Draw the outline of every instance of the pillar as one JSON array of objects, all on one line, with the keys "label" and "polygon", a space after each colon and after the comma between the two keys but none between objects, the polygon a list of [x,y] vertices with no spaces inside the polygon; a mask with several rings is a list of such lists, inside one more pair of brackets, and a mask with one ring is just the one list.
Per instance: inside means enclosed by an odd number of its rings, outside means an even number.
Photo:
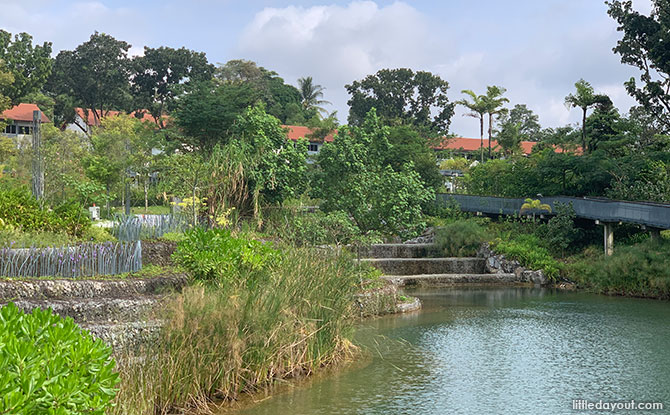
[{"label": "pillar", "polygon": [[604,247],[605,255],[610,256],[613,254],[614,242],[614,234],[613,223],[603,223],[604,229]]}]

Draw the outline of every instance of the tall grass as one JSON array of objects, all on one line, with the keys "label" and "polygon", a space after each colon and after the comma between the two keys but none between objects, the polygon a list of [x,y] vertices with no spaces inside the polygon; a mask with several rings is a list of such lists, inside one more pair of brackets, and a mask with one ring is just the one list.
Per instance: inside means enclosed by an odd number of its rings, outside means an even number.
[{"label": "tall grass", "polygon": [[354,348],[348,340],[352,327],[352,306],[360,275],[356,263],[347,254],[313,249],[281,250],[282,258],[268,268],[238,283],[199,283],[187,288],[160,315],[167,322],[159,340],[147,349],[146,358],[138,362],[122,366],[122,382],[115,410],[116,414],[165,414],[187,409],[208,410],[212,402],[237,399],[240,394],[253,392],[270,385],[277,380],[307,375],[321,367],[337,363],[352,353]]},{"label": "tall grass", "polygon": [[435,242],[444,255],[450,257],[458,257],[475,256],[478,250],[483,243],[491,239],[489,231],[483,226],[471,220],[462,220],[450,223],[435,230]]},{"label": "tall grass", "polygon": [[616,248],[614,253],[611,257],[607,257],[602,254],[595,256],[585,256],[569,266],[567,270],[569,277],[585,287],[601,293],[620,295],[661,298],[670,299],[670,241],[649,241],[634,245]]}]

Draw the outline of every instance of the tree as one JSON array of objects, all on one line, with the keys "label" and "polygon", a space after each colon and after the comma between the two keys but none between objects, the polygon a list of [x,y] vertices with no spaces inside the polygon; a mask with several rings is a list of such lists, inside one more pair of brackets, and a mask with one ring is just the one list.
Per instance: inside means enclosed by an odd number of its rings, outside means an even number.
[{"label": "tree", "polygon": [[391,235],[413,236],[424,227],[421,206],[434,198],[433,190],[424,187],[418,174],[410,164],[405,164],[398,172],[386,161],[392,146],[389,141],[389,128],[384,126],[373,108],[366,118],[362,126],[343,127],[333,142],[324,145],[318,157],[319,170],[314,178],[313,192],[315,197],[323,199],[321,207],[326,212],[343,211],[352,217],[358,227],[364,232],[376,231]]},{"label": "tree", "polygon": [[[11,98],[5,95],[5,91],[6,91],[10,88],[14,81],[14,77],[4,66],[4,61],[0,59],[0,114],[11,106]],[[4,120],[0,120],[0,128],[4,130]]]},{"label": "tree", "polygon": [[167,47],[153,48],[145,47],[143,56],[138,57],[133,60],[132,89],[135,101],[134,110],[148,110],[161,128],[165,127],[163,115],[174,107],[176,99],[190,83],[211,79],[214,68],[208,61],[204,52],[195,52],[185,48],[175,49]]},{"label": "tree", "polygon": [[670,3],[666,0],[653,0],[652,13],[648,17],[632,9],[632,1],[622,1],[616,0],[606,2],[609,8],[608,13],[618,24],[617,30],[623,32],[623,37],[617,43],[613,51],[621,56],[621,62],[636,67],[641,71],[640,78],[641,86],[633,76],[625,84],[628,93],[632,96],[648,111],[654,115],[664,126],[667,132],[670,128],[670,61],[669,57],[670,39],[667,35],[670,30],[670,20],[667,16],[670,12]]},{"label": "tree", "polygon": [[502,149],[503,153],[509,156],[510,155],[520,152],[521,148],[520,143],[522,141],[521,128],[522,124],[520,122],[514,123],[509,121],[502,124],[501,129],[497,135],[497,141]]},{"label": "tree", "polygon": [[10,85],[4,87],[2,93],[11,99],[12,103],[17,104],[22,97],[40,91],[46,82],[52,71],[52,62],[51,55],[53,45],[49,42],[45,42],[41,45],[32,45],[32,36],[27,33],[21,33],[13,37],[9,32],[0,29],[0,61],[3,61],[6,68],[12,75],[14,82]]},{"label": "tree", "polygon": [[454,109],[454,103],[450,103],[447,96],[449,84],[438,76],[429,72],[419,71],[415,72],[406,68],[398,69],[383,69],[361,80],[345,86],[351,97],[348,103],[350,108],[349,117],[349,125],[362,126],[370,110],[375,107],[379,118],[388,124],[395,124],[412,125],[427,134],[436,135],[443,135],[447,132]]},{"label": "tree", "polygon": [[435,151],[430,148],[428,140],[410,126],[394,126],[389,128],[389,132],[388,139],[391,146],[383,163],[390,165],[395,172],[401,172],[408,166],[418,173],[425,188],[437,190],[444,184],[444,180],[439,171]]},{"label": "tree", "polygon": [[501,96],[506,92],[506,89],[498,86],[488,86],[486,95],[483,98],[486,109],[486,113],[488,114],[488,134],[489,142],[488,155],[491,159],[491,147],[493,124],[493,116],[501,114],[508,110],[502,107],[504,103],[509,102],[509,99]]},{"label": "tree", "polygon": [[462,90],[461,93],[468,95],[471,100],[469,101],[465,99],[457,101],[457,104],[462,105],[469,109],[471,111],[465,115],[478,119],[480,124],[480,158],[483,163],[483,147],[484,125],[484,117],[487,112],[488,107],[484,96],[475,94],[472,90]]},{"label": "tree", "polygon": [[320,113],[328,113],[321,105],[330,104],[330,101],[322,100],[324,88],[320,85],[314,84],[311,76],[302,78],[298,78],[298,87],[301,97],[301,103],[304,109],[307,110],[313,109]]},{"label": "tree", "polygon": [[517,104],[506,113],[501,114],[501,126],[503,126],[507,123],[514,124],[519,124],[519,133],[523,140],[528,141],[540,141],[538,136],[541,130],[541,126],[539,123],[539,117],[524,104]]},{"label": "tree", "polygon": [[131,45],[123,41],[119,41],[107,34],[95,32],[88,41],[80,45],[73,51],[62,51],[57,55],[54,65],[54,70],[48,84],[48,89],[53,96],[64,95],[69,95],[73,97],[76,104],[92,112],[97,123],[103,118],[110,109],[118,109],[127,107],[130,101],[129,88],[130,63],[127,53]]},{"label": "tree", "polygon": [[568,108],[572,107],[577,108],[577,107],[582,109],[582,148],[585,152],[587,147],[586,138],[586,118],[588,109],[591,108],[600,103],[604,103],[610,99],[606,96],[596,94],[592,86],[586,81],[582,79],[575,83],[576,91],[575,95],[569,94],[565,99],[565,103]]},{"label": "tree", "polygon": [[232,132],[233,125],[239,116],[250,106],[254,105],[259,99],[258,92],[246,83],[228,83],[216,84],[212,82],[200,82],[191,86],[186,94],[180,98],[179,103],[174,113],[177,124],[187,136],[182,137],[184,144],[194,149],[205,151],[210,151],[218,144],[226,144]]},{"label": "tree", "polygon": [[215,77],[221,84],[246,85],[252,90],[259,100],[265,103],[267,112],[287,124],[303,124],[312,117],[318,115],[318,111],[313,108],[302,108],[300,91],[294,86],[286,84],[282,78],[275,72],[259,66],[255,62],[244,60],[232,60],[223,65],[218,67],[215,72]]}]

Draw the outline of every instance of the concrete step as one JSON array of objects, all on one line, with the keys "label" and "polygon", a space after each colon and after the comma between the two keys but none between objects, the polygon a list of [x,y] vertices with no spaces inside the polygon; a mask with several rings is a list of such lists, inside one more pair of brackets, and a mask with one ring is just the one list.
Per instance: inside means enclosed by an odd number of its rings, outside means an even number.
[{"label": "concrete step", "polygon": [[359,247],[355,250],[360,258],[411,258],[434,257],[440,256],[440,251],[436,245],[432,244],[374,244],[369,246],[363,246]]},{"label": "concrete step", "polygon": [[53,298],[57,299],[74,298],[89,298],[112,297],[124,298],[135,294],[144,295],[158,294],[178,290],[187,285],[188,279],[185,275],[176,275],[174,276],[145,279],[91,280],[58,279],[50,280],[0,280],[0,301],[10,301],[29,298],[40,299]]},{"label": "concrete step", "polygon": [[[41,299],[19,299],[13,302],[21,309],[28,313],[37,307],[44,310],[50,308],[57,314],[63,317],[72,317],[77,323],[92,322],[111,322],[140,320],[146,317],[149,313],[164,297],[156,295],[143,295],[123,298],[112,298],[108,297],[96,298]],[[5,304],[0,302],[0,306]]]},{"label": "concrete step", "polygon": [[485,263],[485,259],[481,258],[370,258],[360,260],[381,270],[384,274],[391,275],[408,275],[431,274],[482,274],[486,272]]},{"label": "concrete step", "polygon": [[461,274],[433,274],[411,275],[387,275],[380,277],[398,286],[429,286],[433,287],[454,285],[469,284],[474,285],[479,284],[481,285],[494,284],[498,285],[503,284],[509,284],[524,283],[528,282],[525,278],[519,277],[512,273],[505,273],[491,274],[477,273],[473,274],[469,273]]}]

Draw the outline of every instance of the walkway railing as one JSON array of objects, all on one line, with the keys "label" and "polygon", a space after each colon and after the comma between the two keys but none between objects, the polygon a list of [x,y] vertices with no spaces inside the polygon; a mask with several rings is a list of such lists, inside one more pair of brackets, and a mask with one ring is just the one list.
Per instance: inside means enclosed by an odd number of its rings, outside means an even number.
[{"label": "walkway railing", "polygon": [[[554,197],[533,197],[555,208],[556,203],[572,204],[576,217],[597,220],[606,223],[622,222],[643,225],[654,228],[670,229],[670,204],[666,204],[646,202],[633,202],[613,200],[602,198],[582,198],[558,196]],[[468,212],[479,212],[489,214],[498,214],[511,215],[518,214],[525,199],[520,198],[508,198],[454,194],[437,194],[437,204],[444,207],[451,201],[457,203],[461,210]]]}]

